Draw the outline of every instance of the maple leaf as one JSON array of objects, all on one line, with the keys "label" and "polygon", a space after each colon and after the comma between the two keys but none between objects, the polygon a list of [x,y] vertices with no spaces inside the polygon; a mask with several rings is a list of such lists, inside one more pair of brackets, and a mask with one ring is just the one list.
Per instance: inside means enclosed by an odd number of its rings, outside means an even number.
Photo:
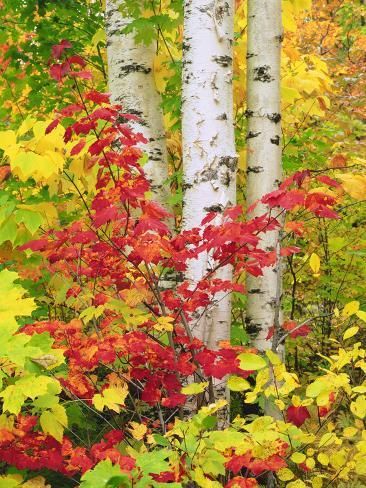
[{"label": "maple leaf", "polygon": [[309,418],[310,418],[310,414],[307,408],[302,406],[297,407],[292,405],[293,406],[289,406],[286,412],[286,416],[288,421],[299,427]]},{"label": "maple leaf", "polygon": [[[298,324],[294,321],[285,321],[282,325],[283,329],[289,332],[290,332],[290,336],[290,337],[294,339],[298,337],[305,337],[311,332],[311,328],[307,325],[305,324],[298,328]],[[291,332],[293,329],[297,329],[292,332]]]},{"label": "maple leaf", "polygon": [[64,117],[69,117],[76,113],[77,113],[83,110],[83,106],[79,104],[72,104],[65,107],[60,110],[60,114]]},{"label": "maple leaf", "polygon": [[93,77],[92,73],[89,71],[69,71],[69,75],[76,78],[87,79],[92,79]]},{"label": "maple leaf", "polygon": [[61,83],[62,79],[69,71],[69,65],[64,63],[60,64],[55,64],[51,65],[50,69],[50,73],[51,77],[60,83]]},{"label": "maple leaf", "polygon": [[235,477],[229,481],[225,486],[225,488],[256,488],[259,486],[257,480],[254,478]]},{"label": "maple leaf", "polygon": [[86,65],[86,62],[81,56],[77,55],[73,55],[69,57],[65,60],[70,64],[77,64],[83,67]]},{"label": "maple leaf", "polygon": [[187,397],[186,395],[179,393],[175,393],[166,398],[163,398],[161,402],[164,407],[169,408],[174,408],[185,404]]},{"label": "maple leaf", "polygon": [[51,49],[52,55],[55,59],[60,59],[65,49],[69,49],[73,46],[72,45],[68,40],[62,40],[59,44],[53,45]]},{"label": "maple leaf", "polygon": [[109,93],[102,93],[95,90],[93,90],[88,92],[84,95],[84,99],[92,101],[97,104],[108,103],[109,103],[110,95]]}]

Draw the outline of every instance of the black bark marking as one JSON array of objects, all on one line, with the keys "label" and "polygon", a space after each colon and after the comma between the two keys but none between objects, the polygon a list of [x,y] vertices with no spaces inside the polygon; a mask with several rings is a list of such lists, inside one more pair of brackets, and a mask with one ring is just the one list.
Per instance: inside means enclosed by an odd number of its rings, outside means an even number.
[{"label": "black bark marking", "polygon": [[264,294],[264,291],[260,290],[262,289],[257,288],[255,289],[248,290],[248,294]]},{"label": "black bark marking", "polygon": [[271,113],[273,114],[268,114],[267,117],[269,120],[275,123],[279,123],[281,120],[281,114],[279,113]]},{"label": "black bark marking", "polygon": [[231,66],[232,62],[232,57],[227,55],[223,56],[213,56],[213,61],[223,67],[227,67]]},{"label": "black bark marking", "polygon": [[280,141],[280,138],[277,134],[275,137],[270,139],[270,141],[272,144],[279,145]]},{"label": "black bark marking", "polygon": [[220,166],[223,165],[227,167],[229,169],[234,172],[235,171],[237,167],[238,159],[236,156],[224,156],[219,159],[219,164]]},{"label": "black bark marking", "polygon": [[225,113],[220,114],[219,116],[217,116],[216,120],[227,120],[227,114]]},{"label": "black bark marking", "polygon": [[204,210],[207,212],[213,212],[222,213],[224,209],[224,208],[222,204],[214,204],[208,207],[204,207]]},{"label": "black bark marking", "polygon": [[255,68],[254,69],[254,80],[266,83],[270,82],[274,80],[270,73],[271,68],[269,65],[265,65]]},{"label": "black bark marking", "polygon": [[[123,77],[131,73],[136,72],[141,72],[145,74],[149,74],[151,72],[151,68],[136,63],[132,63],[132,64],[122,66],[119,68],[120,70],[119,78]],[[123,62],[122,60],[121,63]]]},{"label": "black bark marking", "polygon": [[247,168],[247,174],[251,173],[258,174],[264,172],[264,168],[261,166],[252,166]]},{"label": "black bark marking", "polygon": [[255,132],[257,133],[250,131],[249,131],[246,136],[246,140],[257,137],[257,136],[261,134],[261,132]]}]

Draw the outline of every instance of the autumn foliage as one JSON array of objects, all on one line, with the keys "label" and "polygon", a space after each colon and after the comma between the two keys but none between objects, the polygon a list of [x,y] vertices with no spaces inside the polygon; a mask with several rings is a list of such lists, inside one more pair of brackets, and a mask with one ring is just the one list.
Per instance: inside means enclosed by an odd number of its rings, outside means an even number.
[{"label": "autumn foliage", "polygon": [[[356,230],[346,209],[360,199],[360,187],[366,188],[364,174],[341,170],[350,158],[358,169],[354,147],[344,159],[338,145],[328,157],[331,166],[316,167],[311,151],[319,142],[308,134],[327,112],[329,99],[319,90],[342,81],[333,57],[327,70],[300,45],[313,34],[303,17],[309,6],[285,0],[290,26],[284,49],[288,65],[306,62],[311,68],[318,62],[318,72],[307,74],[320,82],[309,111],[316,122],[303,127],[298,123],[309,107],[296,108],[309,85],[295,85],[289,67],[285,77],[285,101],[292,105],[285,114],[285,126],[295,157],[287,159],[287,174],[279,188],[261,199],[271,211],[248,221],[245,217],[245,204],[207,214],[200,227],[181,232],[171,225],[180,223],[178,167],[171,180],[175,216],[153,200],[144,169],[143,136],[130,128],[137,115],[125,113],[123,105],[113,105],[96,67],[101,59],[74,48],[74,42],[65,38],[47,48],[47,79],[58,98],[51,110],[32,111],[25,100],[18,102],[21,116],[0,131],[0,148],[3,156],[0,174],[1,223],[0,228],[0,339],[0,403],[0,487],[44,488],[78,486],[82,488],[183,486],[259,488],[274,476],[279,486],[293,488],[343,486],[366,479],[365,417],[366,413],[364,326],[366,319],[361,290],[343,292],[344,276],[364,253],[364,240],[356,236],[351,243],[328,240],[331,224],[343,235]],[[250,337],[236,334],[245,303],[244,275],[258,276],[280,259],[286,264],[284,320],[280,328],[273,326],[266,338],[275,345],[262,355],[250,345]],[[224,292],[233,296],[233,338],[213,350],[194,336],[194,324],[217,304],[217,297]],[[204,252],[209,254],[212,266],[195,286],[183,279],[187,264]],[[351,246],[355,257],[341,263],[339,276],[333,279],[332,254]],[[265,233],[281,228],[280,252],[259,247]],[[352,21],[346,16],[322,39],[322,47],[329,50],[340,29]],[[180,158],[178,135],[171,127],[169,143],[173,166]],[[217,271],[229,264],[234,268],[234,281],[217,279]],[[245,95],[237,87],[236,105],[239,129]],[[356,86],[335,89],[334,102],[340,107],[340,93],[358,94]],[[12,71],[12,47],[2,45],[2,57]],[[359,64],[363,36],[349,50]],[[238,28],[246,20],[243,2],[238,2]],[[308,144],[309,164],[303,164],[302,146]],[[274,416],[262,414],[267,403],[272,405]],[[336,281],[338,293],[324,293]],[[329,126],[323,128],[325,141],[332,132]],[[290,352],[286,360],[283,355],[284,343]],[[238,80],[244,72],[237,62]],[[331,5],[323,15],[333,16]],[[346,64],[347,75],[356,67]],[[304,34],[300,43],[296,26]],[[28,37],[20,51],[26,53]],[[324,29],[323,18],[315,20]],[[96,48],[103,42],[94,38]]]}]

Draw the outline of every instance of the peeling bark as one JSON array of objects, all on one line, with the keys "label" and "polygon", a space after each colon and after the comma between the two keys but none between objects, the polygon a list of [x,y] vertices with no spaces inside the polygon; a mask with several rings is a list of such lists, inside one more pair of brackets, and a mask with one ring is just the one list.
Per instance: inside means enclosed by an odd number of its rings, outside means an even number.
[{"label": "peeling bark", "polygon": [[[248,121],[247,144],[247,203],[249,207],[264,195],[276,189],[282,177],[281,166],[281,143],[280,76],[280,58],[282,37],[281,0],[248,0],[247,96],[247,115]],[[249,332],[255,336],[253,345],[263,351],[272,347],[271,341],[266,340],[269,329],[275,325],[280,298],[278,291],[281,278],[280,266],[265,268],[263,277],[253,277],[249,275],[247,279],[248,300],[246,321]],[[279,241],[279,231],[266,233],[260,246],[267,250],[276,249]],[[249,218],[268,212],[268,208],[261,204],[248,214]]]},{"label": "peeling bark", "polygon": [[[236,179],[237,157],[235,150],[234,136],[232,90],[233,24],[234,2],[230,0],[185,0],[184,40],[183,49],[183,97],[182,120],[184,185],[183,228],[185,230],[200,226],[202,220],[209,211],[219,211],[216,223],[220,222],[222,210],[236,203]],[[223,293],[216,297],[218,302],[207,311],[199,310],[191,320],[192,334],[204,341],[209,348],[217,349],[219,341],[230,338],[231,312],[231,299]],[[213,268],[213,259],[203,252],[197,260],[189,262],[186,277],[192,284],[192,288]],[[217,272],[217,278],[232,280],[232,270],[229,265]]]},{"label": "peeling bark", "polygon": [[105,18],[107,41],[108,75],[112,103],[121,104],[126,113],[137,115],[142,120],[129,123],[136,131],[142,133],[148,142],[139,146],[148,156],[148,161],[144,166],[145,173],[151,184],[151,188],[154,195],[154,199],[165,205],[170,191],[164,183],[168,177],[167,160],[167,154],[162,112],[160,107],[161,98],[156,89],[153,73],[153,63],[155,52],[155,45],[147,46],[135,43],[133,34],[121,34],[121,30],[132,21],[128,18],[124,18],[118,9],[122,6],[125,0],[106,0]]}]

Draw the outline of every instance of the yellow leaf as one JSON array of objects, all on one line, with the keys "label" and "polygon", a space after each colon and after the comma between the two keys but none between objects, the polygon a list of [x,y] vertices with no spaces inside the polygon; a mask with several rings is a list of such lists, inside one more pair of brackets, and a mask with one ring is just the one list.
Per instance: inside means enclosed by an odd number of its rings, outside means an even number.
[{"label": "yellow leaf", "polygon": [[366,322],[366,312],[361,310],[358,310],[356,313],[357,317],[361,319],[362,321]]},{"label": "yellow leaf", "polygon": [[322,488],[323,486],[323,480],[321,476],[316,476],[311,480],[312,486],[312,488]]},{"label": "yellow leaf", "polygon": [[106,34],[104,29],[102,28],[96,32],[92,38],[91,43],[92,46],[95,47],[100,43],[105,43],[106,41]]},{"label": "yellow leaf", "polygon": [[310,10],[312,5],[312,0],[293,0],[294,8],[295,8],[295,12],[298,13],[304,10]]},{"label": "yellow leaf", "polygon": [[307,486],[304,482],[300,480],[295,480],[297,481],[290,482],[290,483],[286,485],[286,488],[307,488]]},{"label": "yellow leaf", "polygon": [[243,353],[238,356],[238,358],[240,362],[240,369],[244,370],[245,371],[252,371],[259,370],[263,368],[267,365],[265,360],[260,356],[256,354],[250,353]]},{"label": "yellow leaf", "polygon": [[0,272],[0,297],[6,297],[6,300],[1,300],[0,305],[0,330],[4,331],[5,330],[13,331],[17,330],[18,325],[15,319],[16,316],[30,316],[36,308],[33,298],[23,298],[23,296],[27,291],[19,285],[13,282],[18,279],[18,274],[5,269]]},{"label": "yellow leaf", "polygon": [[184,394],[189,395],[193,395],[201,393],[208,387],[208,382],[203,382],[199,383],[192,383],[182,388],[181,391]]},{"label": "yellow leaf", "polygon": [[8,147],[13,146],[17,144],[15,131],[10,130],[6,130],[8,131],[1,131],[0,134],[0,148],[6,150]]},{"label": "yellow leaf", "polygon": [[277,473],[277,477],[282,481],[288,481],[294,478],[295,475],[294,474],[290,469],[286,468],[281,468]]},{"label": "yellow leaf", "polygon": [[66,412],[63,406],[59,405],[56,405],[50,410],[43,411],[40,417],[40,424],[42,428],[43,432],[50,435],[56,439],[57,441],[61,443],[63,438],[64,427],[67,427],[67,417]]},{"label": "yellow leaf", "polygon": [[364,200],[366,193],[366,175],[344,174],[341,175],[337,175],[337,178],[343,182],[342,185],[345,191],[353,198],[357,200]]},{"label": "yellow leaf", "polygon": [[306,459],[306,455],[304,453],[298,452],[296,452],[291,455],[291,459],[294,463],[299,464],[303,463]]},{"label": "yellow leaf", "polygon": [[319,463],[325,466],[329,464],[329,458],[327,454],[323,453],[319,453],[317,457]]},{"label": "yellow leaf", "polygon": [[334,433],[330,432],[326,433],[321,437],[321,438],[319,442],[319,447],[329,446],[333,444],[337,441],[337,437]]},{"label": "yellow leaf", "polygon": [[31,117],[32,116],[27,116],[25,120],[22,123],[17,131],[17,135],[20,136],[24,135],[26,133],[32,129],[36,121],[37,120]]},{"label": "yellow leaf", "polygon": [[294,17],[294,11],[292,3],[286,0],[282,2],[283,17],[282,15],[283,21],[283,26],[285,30],[285,31],[294,32],[296,31],[297,27]]},{"label": "yellow leaf", "polygon": [[238,376],[231,376],[228,381],[227,384],[228,388],[233,391],[242,391],[249,390],[251,387],[248,381]]},{"label": "yellow leaf", "polygon": [[355,314],[359,309],[359,307],[360,303],[357,301],[353,301],[346,304],[342,311],[342,317],[346,318],[351,316]]},{"label": "yellow leaf", "polygon": [[22,484],[22,488],[51,488],[51,485],[47,484],[46,485],[46,480],[42,476],[38,476],[36,477],[31,479]]},{"label": "yellow leaf", "polygon": [[356,416],[363,419],[366,415],[366,397],[365,395],[361,395],[357,397],[356,401],[352,402],[350,406],[351,412]]},{"label": "yellow leaf", "polygon": [[103,390],[101,394],[95,394],[92,400],[93,404],[97,410],[102,411],[106,407],[118,413],[120,412],[120,406],[123,406],[126,398],[128,394],[128,387],[125,383],[123,386],[107,388]]},{"label": "yellow leaf", "polygon": [[358,429],[354,427],[346,427],[343,432],[343,435],[348,438],[352,438],[353,437],[358,433]]},{"label": "yellow leaf", "polygon": [[310,255],[309,263],[310,267],[313,272],[314,275],[318,275],[318,274],[320,270],[320,260],[319,256],[315,253],[312,253],[311,257]]},{"label": "yellow leaf", "polygon": [[343,340],[346,340],[352,337],[358,333],[359,329],[359,327],[358,326],[355,326],[348,328],[343,335]]},{"label": "yellow leaf", "polygon": [[131,428],[129,430],[133,438],[137,440],[142,440],[144,437],[147,431],[147,426],[143,424],[139,424],[138,422],[130,422],[130,424]]},{"label": "yellow leaf", "polygon": [[173,330],[173,326],[174,318],[169,316],[162,316],[164,317],[159,317],[156,324],[154,324],[154,329],[155,329],[161,332],[170,332]]}]

